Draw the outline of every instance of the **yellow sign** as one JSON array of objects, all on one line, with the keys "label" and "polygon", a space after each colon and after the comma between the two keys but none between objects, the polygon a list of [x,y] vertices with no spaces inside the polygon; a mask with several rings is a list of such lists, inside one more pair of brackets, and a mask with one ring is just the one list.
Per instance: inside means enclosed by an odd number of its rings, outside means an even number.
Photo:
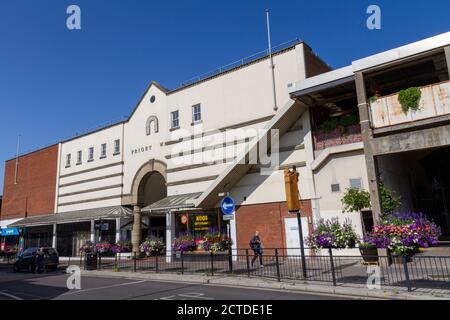
[{"label": "yellow sign", "polygon": [[195,217],[194,225],[193,229],[196,231],[208,230],[210,224],[209,217],[208,215],[198,215],[196,216]]}]

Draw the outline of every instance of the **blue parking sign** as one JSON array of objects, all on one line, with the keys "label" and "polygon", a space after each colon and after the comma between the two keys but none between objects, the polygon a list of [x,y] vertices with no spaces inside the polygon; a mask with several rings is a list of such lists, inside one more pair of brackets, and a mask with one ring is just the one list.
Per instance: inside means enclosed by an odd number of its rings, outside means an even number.
[{"label": "blue parking sign", "polygon": [[235,210],[235,204],[234,199],[228,196],[222,199],[220,205],[221,210],[224,215],[232,215]]}]

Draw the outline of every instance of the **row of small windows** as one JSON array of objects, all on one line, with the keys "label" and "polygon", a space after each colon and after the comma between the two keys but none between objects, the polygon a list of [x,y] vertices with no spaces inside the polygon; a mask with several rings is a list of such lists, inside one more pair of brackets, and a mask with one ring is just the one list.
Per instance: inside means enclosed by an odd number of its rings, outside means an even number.
[{"label": "row of small windows", "polygon": [[[104,143],[100,145],[100,159],[106,158],[107,156],[107,145],[108,144]],[[119,155],[120,153],[120,139],[118,139],[114,141],[114,151],[113,155]],[[87,161],[90,162],[94,161],[94,147],[90,147],[88,150],[88,157]],[[78,165],[82,164],[83,153],[80,149],[77,153],[76,165]],[[66,168],[71,166],[72,156],[71,154],[66,154]]]},{"label": "row of small windows", "polygon": [[[202,120],[201,109],[201,104],[197,104],[193,106],[192,107],[192,123],[194,124],[199,122]],[[175,129],[179,128],[180,124],[179,120],[179,109],[175,111],[171,112],[170,117],[171,125],[171,129]]]}]

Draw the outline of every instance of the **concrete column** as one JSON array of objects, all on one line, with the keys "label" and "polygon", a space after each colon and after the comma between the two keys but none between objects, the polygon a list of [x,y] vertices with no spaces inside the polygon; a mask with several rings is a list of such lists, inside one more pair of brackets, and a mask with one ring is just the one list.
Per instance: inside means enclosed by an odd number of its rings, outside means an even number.
[{"label": "concrete column", "polygon": [[141,226],[141,221],[142,217],[141,210],[140,206],[135,205],[133,208],[133,218],[134,216],[132,231],[132,251],[138,253],[139,253],[139,247],[141,240],[142,231]]},{"label": "concrete column", "polygon": [[449,78],[450,76],[450,46],[446,46],[448,47],[445,47],[445,53],[447,66],[447,70],[449,74]]},{"label": "concrete column", "polygon": [[121,221],[120,223],[121,219],[120,218],[116,218],[115,220],[116,224],[116,243],[120,241],[121,229]]},{"label": "concrete column", "polygon": [[166,214],[166,260],[167,262],[171,262],[172,246],[172,241],[175,237],[175,213],[168,211]]},{"label": "concrete column", "polygon": [[90,231],[91,231],[90,236],[90,241],[94,243],[95,241],[95,221],[93,220],[89,221],[91,222],[91,226]]},{"label": "concrete column", "polygon": [[57,243],[57,224],[53,224],[53,230],[52,243],[52,247],[56,249]]},{"label": "concrete column", "polygon": [[366,92],[364,82],[364,78],[362,72],[357,72],[355,75],[356,88],[357,94],[361,130],[364,147],[365,158],[368,177],[369,190],[371,201],[371,206],[373,217],[375,222],[378,221],[381,213],[381,199],[379,187],[378,170],[376,159],[371,146],[372,134],[372,130],[370,121],[369,106],[367,100]]}]

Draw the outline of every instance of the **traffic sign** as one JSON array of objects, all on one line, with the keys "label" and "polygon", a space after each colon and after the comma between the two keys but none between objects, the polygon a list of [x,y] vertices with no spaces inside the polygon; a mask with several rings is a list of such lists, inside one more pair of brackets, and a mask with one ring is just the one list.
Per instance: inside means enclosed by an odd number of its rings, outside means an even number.
[{"label": "traffic sign", "polygon": [[220,207],[223,214],[224,215],[231,215],[234,213],[235,209],[235,203],[232,197],[226,196],[221,200]]},{"label": "traffic sign", "polygon": [[234,214],[229,214],[227,215],[223,215],[223,220],[225,221],[230,220],[234,220]]}]

